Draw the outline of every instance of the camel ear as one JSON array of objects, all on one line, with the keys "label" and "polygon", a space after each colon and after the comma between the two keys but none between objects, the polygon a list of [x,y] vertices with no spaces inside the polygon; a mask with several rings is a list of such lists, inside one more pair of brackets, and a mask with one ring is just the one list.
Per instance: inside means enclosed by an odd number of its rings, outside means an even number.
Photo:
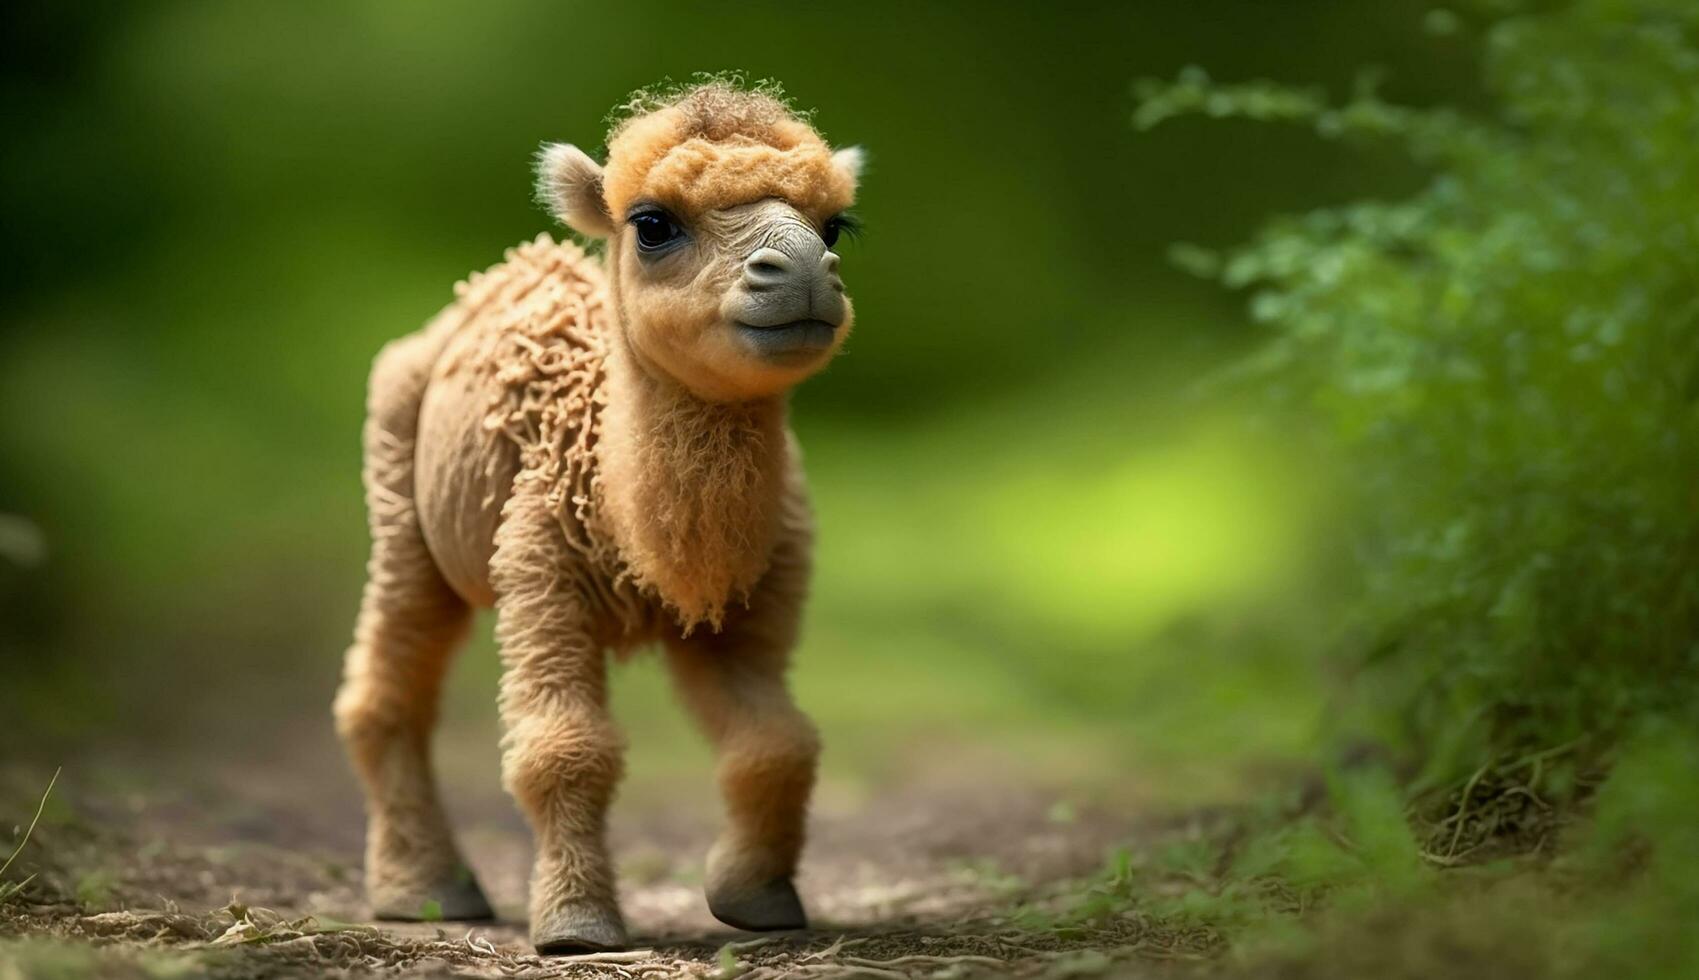
[{"label": "camel ear", "polygon": [[615,226],[607,211],[603,193],[603,168],[589,156],[570,143],[544,144],[537,158],[537,197],[556,219],[582,235],[593,238],[605,238],[613,233]]},{"label": "camel ear", "polygon": [[866,163],[867,152],[861,146],[850,146],[835,151],[831,157],[832,167],[848,178],[852,186],[857,185]]}]

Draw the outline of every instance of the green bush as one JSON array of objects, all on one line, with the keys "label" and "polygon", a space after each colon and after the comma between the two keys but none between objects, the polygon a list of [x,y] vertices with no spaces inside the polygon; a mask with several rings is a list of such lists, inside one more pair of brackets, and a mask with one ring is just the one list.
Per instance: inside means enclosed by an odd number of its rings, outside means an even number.
[{"label": "green bush", "polygon": [[[1358,539],[1361,693],[1418,748],[1432,776],[1452,776],[1504,752],[1589,738],[1601,745],[1633,719],[1694,698],[1699,662],[1699,240],[1699,4],[1688,0],[1580,0],[1559,6],[1498,3],[1478,19],[1488,111],[1392,104],[1369,77],[1341,104],[1313,91],[1264,82],[1225,86],[1190,68],[1174,82],[1140,82],[1136,124],[1146,128],[1185,114],[1304,124],[1326,139],[1394,141],[1428,169],[1432,179],[1405,200],[1352,202],[1274,221],[1250,244],[1221,253],[1190,245],[1174,249],[1181,265],[1250,294],[1250,311],[1273,335],[1242,373],[1281,403],[1299,408],[1344,455],[1363,530]],[[1441,34],[1465,31],[1468,18],[1436,11],[1427,24]]]}]

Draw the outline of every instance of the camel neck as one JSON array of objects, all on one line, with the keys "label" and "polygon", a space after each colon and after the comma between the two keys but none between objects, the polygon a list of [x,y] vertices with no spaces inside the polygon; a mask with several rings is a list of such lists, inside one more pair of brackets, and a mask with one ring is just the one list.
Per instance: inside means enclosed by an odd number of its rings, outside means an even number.
[{"label": "camel neck", "polygon": [[603,396],[602,424],[597,446],[599,508],[627,569],[640,586],[655,593],[687,629],[701,622],[717,628],[727,606],[744,600],[767,566],[779,525],[785,474],[789,465],[785,396],[735,403],[710,403],[642,364],[621,337],[610,344]]}]

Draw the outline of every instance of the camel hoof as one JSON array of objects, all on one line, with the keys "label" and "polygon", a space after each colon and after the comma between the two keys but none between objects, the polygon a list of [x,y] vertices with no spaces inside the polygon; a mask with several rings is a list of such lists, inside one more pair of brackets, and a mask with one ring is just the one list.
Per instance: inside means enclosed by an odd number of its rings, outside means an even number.
[{"label": "camel hoof", "polygon": [[604,909],[588,902],[566,904],[534,919],[531,930],[532,943],[539,954],[563,956],[621,950],[628,944],[625,928],[617,912]]},{"label": "camel hoof", "polygon": [[469,870],[461,868],[446,882],[416,890],[410,888],[401,890],[377,889],[372,896],[373,914],[378,920],[399,921],[471,921],[494,919],[494,913],[475,878]]},{"label": "camel hoof", "polygon": [[746,931],[769,931],[803,929],[807,927],[806,917],[801,901],[790,878],[778,878],[756,887],[737,890],[724,889],[707,895],[710,910],[717,919],[726,924]]}]

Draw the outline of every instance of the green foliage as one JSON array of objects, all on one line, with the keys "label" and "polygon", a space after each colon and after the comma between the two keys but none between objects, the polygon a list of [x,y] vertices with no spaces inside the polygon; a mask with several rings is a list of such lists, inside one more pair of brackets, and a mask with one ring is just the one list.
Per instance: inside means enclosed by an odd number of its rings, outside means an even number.
[{"label": "green foliage", "polygon": [[1604,912],[1583,926],[1584,940],[1593,952],[1595,975],[1618,975],[1688,977],[1699,975],[1699,934],[1691,927],[1699,918],[1699,879],[1693,872],[1699,864],[1699,826],[1693,818],[1699,810],[1699,732],[1691,722],[1684,725],[1658,718],[1636,733],[1599,794],[1595,823],[1575,860],[1594,879],[1620,879],[1624,870],[1637,872],[1603,904]]},{"label": "green foliage", "polygon": [[[1691,699],[1699,665],[1699,412],[1699,6],[1683,0],[1582,0],[1503,16],[1483,28],[1484,80],[1495,107],[1485,114],[1392,104],[1369,76],[1342,105],[1318,92],[1266,83],[1221,86],[1193,68],[1171,83],[1142,83],[1136,122],[1145,128],[1183,114],[1302,123],[1326,139],[1395,141],[1433,173],[1423,188],[1402,200],[1364,200],[1274,221],[1250,244],[1221,254],[1192,245],[1174,249],[1177,263],[1249,294],[1252,313],[1273,335],[1242,373],[1280,404],[1311,415],[1323,440],[1345,452],[1365,528],[1358,545],[1365,700],[1423,749],[1434,776],[1456,777],[1503,747],[1552,745],[1588,733],[1619,731],[1631,718]],[[1428,27],[1455,32],[1461,18],[1442,13]]]},{"label": "green foliage", "polygon": [[1234,873],[1245,880],[1275,878],[1296,895],[1300,907],[1307,907],[1324,896],[1344,894],[1348,901],[1369,902],[1416,893],[1429,879],[1406,818],[1403,793],[1389,773],[1379,769],[1354,769],[1329,775],[1328,786],[1329,816],[1310,816],[1251,839],[1234,865]]},{"label": "green foliage", "polygon": [[1690,924],[1699,918],[1699,882],[1691,872],[1699,858],[1699,782],[1699,724],[1690,712],[1653,717],[1628,732],[1591,815],[1572,825],[1556,860],[1504,861],[1442,871],[1430,866],[1409,827],[1402,785],[1385,769],[1354,767],[1329,774],[1325,798],[1295,817],[1289,801],[1275,799],[1206,830],[1192,827],[1173,840],[1118,850],[1099,874],[1074,894],[1060,921],[1027,914],[1025,925],[1048,925],[1066,935],[1078,922],[1133,918],[1156,937],[1204,931],[1211,951],[1226,947],[1227,975],[1324,977],[1409,976],[1691,977],[1699,974],[1699,945]]},{"label": "green foliage", "polygon": [[1280,801],[1239,816],[1208,832],[1197,829],[1143,850],[1124,848],[1113,854],[1103,871],[1074,896],[1063,921],[1088,921],[1135,913],[1171,928],[1201,927],[1234,943],[1289,929],[1291,916],[1325,904],[1346,909],[1369,909],[1429,894],[1433,880],[1407,821],[1403,791],[1391,774],[1380,768],[1352,768],[1329,774],[1325,807],[1297,817]]}]

